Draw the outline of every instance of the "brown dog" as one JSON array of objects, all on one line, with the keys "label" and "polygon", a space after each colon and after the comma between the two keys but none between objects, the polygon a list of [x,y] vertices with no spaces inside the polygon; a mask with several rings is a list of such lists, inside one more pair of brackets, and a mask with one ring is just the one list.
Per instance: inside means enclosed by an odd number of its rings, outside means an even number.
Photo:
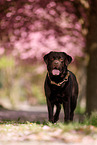
[{"label": "brown dog", "polygon": [[[76,107],[78,94],[78,84],[75,75],[67,69],[68,64],[72,61],[72,57],[63,52],[51,52],[44,56],[44,61],[46,62],[47,66],[48,73],[47,74],[45,82],[45,87],[44,85],[48,109],[49,121],[53,123],[59,120],[59,115],[61,108],[61,104],[63,104],[64,112],[65,116],[64,121],[73,121],[74,111]],[[54,105],[56,105],[56,111],[55,116],[53,113]]]}]

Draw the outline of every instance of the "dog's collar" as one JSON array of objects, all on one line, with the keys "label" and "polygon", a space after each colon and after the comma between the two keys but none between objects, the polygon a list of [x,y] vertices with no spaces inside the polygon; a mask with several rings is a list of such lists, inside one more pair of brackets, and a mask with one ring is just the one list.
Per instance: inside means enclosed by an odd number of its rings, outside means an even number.
[{"label": "dog's collar", "polygon": [[67,74],[62,82],[57,83],[51,80],[49,73],[48,71],[48,76],[51,84],[58,86],[61,86],[62,84],[67,82],[70,75],[69,71],[68,70]]}]

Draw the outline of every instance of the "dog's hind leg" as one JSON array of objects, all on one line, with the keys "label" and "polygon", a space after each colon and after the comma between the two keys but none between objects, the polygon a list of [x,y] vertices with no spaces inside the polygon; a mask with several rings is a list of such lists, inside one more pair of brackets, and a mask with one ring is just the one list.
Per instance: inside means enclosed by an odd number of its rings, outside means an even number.
[{"label": "dog's hind leg", "polygon": [[[74,113],[74,111],[76,107],[77,102],[76,99],[72,99],[74,100],[71,100],[71,102],[70,109],[71,107],[70,112],[70,121],[73,121]],[[72,97],[75,98],[77,97]]]},{"label": "dog's hind leg", "polygon": [[67,101],[63,103],[64,115],[65,115],[64,118],[64,122],[67,122],[67,124],[70,120],[70,99],[69,97],[68,101]]}]

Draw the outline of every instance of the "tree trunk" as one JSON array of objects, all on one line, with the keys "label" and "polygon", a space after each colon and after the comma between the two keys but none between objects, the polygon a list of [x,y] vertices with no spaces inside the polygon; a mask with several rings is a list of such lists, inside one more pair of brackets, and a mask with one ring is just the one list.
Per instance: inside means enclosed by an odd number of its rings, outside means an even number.
[{"label": "tree trunk", "polygon": [[87,89],[86,93],[87,91],[86,98],[86,112],[90,114],[93,111],[97,111],[97,0],[92,0],[91,2],[90,9],[89,22],[89,26],[87,40],[87,46],[89,57],[89,62],[87,68]]}]

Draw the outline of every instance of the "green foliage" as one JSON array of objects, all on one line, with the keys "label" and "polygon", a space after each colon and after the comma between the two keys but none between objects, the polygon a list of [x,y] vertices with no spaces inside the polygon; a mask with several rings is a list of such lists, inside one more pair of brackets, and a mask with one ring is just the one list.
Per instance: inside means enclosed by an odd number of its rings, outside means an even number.
[{"label": "green foliage", "polygon": [[1,56],[0,63],[0,69],[2,69],[10,67],[14,67],[15,63],[13,58],[10,56],[11,57],[4,56],[2,58]]},{"label": "green foliage", "polygon": [[97,127],[97,112],[92,112],[92,113],[89,120],[90,120],[90,124]]},{"label": "green foliage", "polygon": [[76,108],[75,113],[80,114],[84,114],[85,112],[85,107],[79,106],[79,104]]},{"label": "green foliage", "polygon": [[[45,102],[44,92],[43,88],[44,78],[45,77],[44,72],[42,73],[38,72],[41,71],[40,65],[36,65],[38,64],[32,66],[30,65],[22,65],[16,64],[14,59],[13,57],[3,56],[0,60],[0,93],[2,105],[3,105],[3,101],[5,103],[9,101],[10,104],[9,106],[15,108],[16,108],[19,103],[28,102],[29,105],[42,104],[46,103]],[[8,107],[8,104],[4,104],[6,108],[7,107]],[[8,101],[6,101],[7,99]]]},{"label": "green foliage", "polygon": [[32,92],[34,97],[35,95],[35,99],[36,97],[39,102],[39,104],[44,104],[45,102],[45,97],[43,97],[43,93],[40,87],[41,86],[34,85],[33,83]]},{"label": "green foliage", "polygon": [[97,112],[92,112],[90,116],[86,115],[83,123],[87,125],[92,125],[96,127],[97,127]]}]

